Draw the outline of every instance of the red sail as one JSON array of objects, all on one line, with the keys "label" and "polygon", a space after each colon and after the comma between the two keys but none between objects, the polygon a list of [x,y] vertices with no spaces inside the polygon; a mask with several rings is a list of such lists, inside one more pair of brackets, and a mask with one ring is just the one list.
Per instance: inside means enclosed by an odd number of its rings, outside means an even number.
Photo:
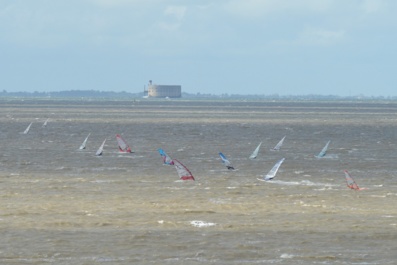
[{"label": "red sail", "polygon": [[182,163],[175,159],[172,160],[174,165],[181,180],[195,180],[192,174]]},{"label": "red sail", "polygon": [[120,136],[122,135],[116,134],[116,139],[118,143],[119,151],[122,152],[128,153],[132,153],[131,149],[124,139]]},{"label": "red sail", "polygon": [[347,170],[344,170],[346,182],[347,182],[347,186],[351,189],[357,190],[361,190],[360,189],[356,183]]}]

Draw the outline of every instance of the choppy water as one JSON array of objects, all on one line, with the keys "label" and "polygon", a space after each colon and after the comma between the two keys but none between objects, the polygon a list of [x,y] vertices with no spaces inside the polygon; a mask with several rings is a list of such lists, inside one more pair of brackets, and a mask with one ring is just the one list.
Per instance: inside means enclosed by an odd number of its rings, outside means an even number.
[{"label": "choppy water", "polygon": [[[209,101],[96,101],[2,100],[0,104],[0,264],[395,264],[397,257],[397,104],[375,103],[325,103]],[[160,147],[186,165],[192,172],[197,181],[178,182],[175,168],[164,166],[157,151]],[[273,182],[263,182],[258,180],[282,157],[286,158]],[[350,170],[358,185],[369,190],[355,191],[347,189],[344,180],[343,169]],[[132,147],[134,154],[119,154],[115,137],[119,132]],[[230,172],[222,165],[218,156],[221,150],[238,170]],[[331,143],[327,156],[321,160],[314,157],[330,139]],[[261,140],[263,142],[258,158],[250,161],[249,156]],[[285,134],[286,138],[280,152],[269,151]],[[95,157],[95,152],[106,137],[107,141],[102,157]],[[77,150],[87,134],[91,133],[85,150]],[[31,121],[33,125],[28,134],[21,134]],[[48,125],[43,129],[42,124],[48,118]]]}]

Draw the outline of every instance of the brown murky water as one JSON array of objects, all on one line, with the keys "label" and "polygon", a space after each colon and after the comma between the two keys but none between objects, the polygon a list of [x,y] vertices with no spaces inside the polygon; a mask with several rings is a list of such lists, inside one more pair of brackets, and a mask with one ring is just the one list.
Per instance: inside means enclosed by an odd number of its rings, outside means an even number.
[{"label": "brown murky water", "polygon": [[[397,104],[373,103],[269,102],[162,100],[116,101],[3,100],[0,104],[0,264],[395,264],[397,257]],[[162,148],[171,156],[181,161],[192,171],[197,181],[180,182],[174,167],[162,165],[157,148]],[[270,182],[259,181],[282,156],[286,158],[275,179]],[[354,192],[345,186],[343,169],[349,170],[359,185],[368,189]],[[133,149],[133,154],[118,153],[115,136],[120,133]],[[218,152],[223,152],[235,167],[235,171],[226,170],[219,159]],[[331,143],[326,157],[319,159],[314,157],[330,139]],[[259,142],[264,142],[256,160],[247,159]],[[285,134],[286,138],[280,152],[269,151]],[[104,139],[108,139],[102,157],[94,154]],[[87,134],[91,133],[86,150],[77,150]],[[32,121],[28,134],[21,134]],[[41,126],[48,117],[47,127]]]}]

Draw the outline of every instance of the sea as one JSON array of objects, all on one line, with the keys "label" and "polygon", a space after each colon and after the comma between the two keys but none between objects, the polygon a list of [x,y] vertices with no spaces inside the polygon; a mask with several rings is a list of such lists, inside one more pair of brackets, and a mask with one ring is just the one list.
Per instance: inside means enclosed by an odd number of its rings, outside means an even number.
[{"label": "sea", "polygon": [[[175,99],[74,100],[50,99],[0,99],[0,264],[36,265],[51,264],[194,264],[345,264],[378,265],[397,264],[397,102],[346,101],[230,100],[193,100]],[[164,165],[158,151],[159,147],[185,165],[193,174],[195,181],[181,181],[174,166]],[[134,153],[119,153],[115,134],[121,134]],[[273,181],[262,181],[264,177],[281,158],[286,158]],[[348,171],[362,190],[350,190],[346,184],[344,170]],[[218,152],[223,152],[236,170],[228,170],[222,163]],[[315,157],[329,140],[330,144],[325,157]],[[261,147],[256,160],[248,158],[261,141]],[[279,152],[270,150],[285,136],[285,140]],[[106,138],[103,154],[96,157],[95,152]],[[85,150],[78,149],[90,133]],[[23,133],[31,122],[30,131]]]}]

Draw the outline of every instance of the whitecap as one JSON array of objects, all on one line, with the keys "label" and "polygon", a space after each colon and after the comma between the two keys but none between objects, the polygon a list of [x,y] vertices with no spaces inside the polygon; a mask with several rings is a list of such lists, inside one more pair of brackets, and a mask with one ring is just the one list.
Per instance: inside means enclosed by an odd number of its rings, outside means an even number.
[{"label": "whitecap", "polygon": [[280,257],[280,258],[289,259],[296,257],[295,256],[291,254],[283,253]]},{"label": "whitecap", "polygon": [[89,182],[93,183],[111,183],[116,181],[113,180],[94,180]]},{"label": "whitecap", "polygon": [[215,223],[208,222],[195,220],[193,221],[192,221],[189,223],[193,226],[198,227],[205,227],[214,226],[217,224]]}]

